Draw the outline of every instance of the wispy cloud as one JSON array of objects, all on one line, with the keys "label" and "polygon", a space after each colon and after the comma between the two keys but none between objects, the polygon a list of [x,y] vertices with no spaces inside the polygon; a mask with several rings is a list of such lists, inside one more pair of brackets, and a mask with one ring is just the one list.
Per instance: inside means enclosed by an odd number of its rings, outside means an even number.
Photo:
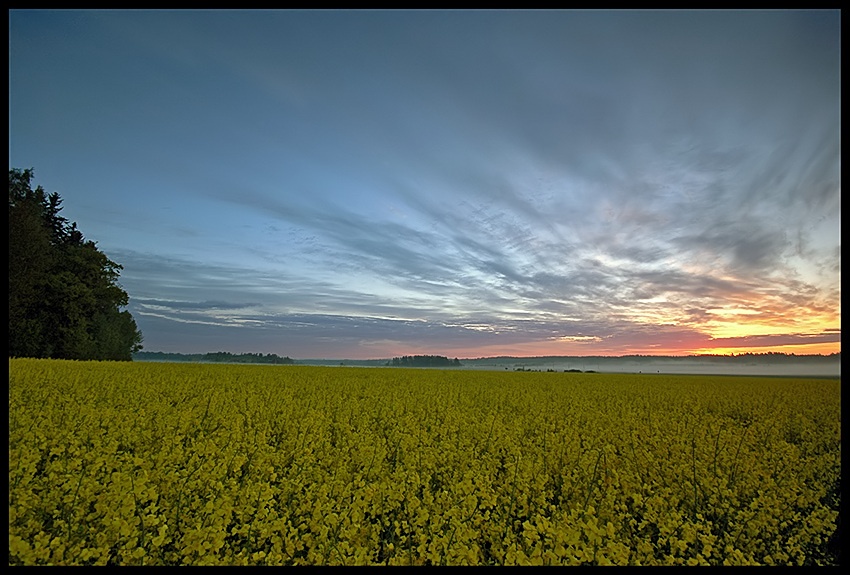
[{"label": "wispy cloud", "polygon": [[[84,232],[125,268],[121,278],[149,349],[265,351],[295,356],[384,356],[411,351],[545,351],[625,353],[834,341],[819,335],[840,325],[840,31],[837,11],[421,11],[121,12],[13,13],[10,45],[10,161],[43,170]],[[103,171],[80,170],[97,156]]]}]

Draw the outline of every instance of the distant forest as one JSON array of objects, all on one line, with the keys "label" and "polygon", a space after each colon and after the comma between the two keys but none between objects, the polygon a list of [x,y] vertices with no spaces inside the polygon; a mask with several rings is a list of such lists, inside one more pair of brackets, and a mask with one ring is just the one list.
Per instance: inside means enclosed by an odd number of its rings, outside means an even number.
[{"label": "distant forest", "polygon": [[272,354],[253,353],[235,354],[223,351],[203,354],[190,354],[140,351],[133,354],[132,359],[139,361],[186,362],[253,363],[291,365],[327,365],[413,367],[459,367],[509,363],[527,368],[533,366],[546,367],[555,362],[561,363],[569,362],[600,366],[640,362],[654,363],[659,361],[675,363],[697,361],[705,363],[734,364],[815,363],[840,361],[840,352],[827,355],[797,355],[778,352],[756,353],[745,353],[734,355],[700,355],[678,356],[643,355],[605,356],[497,356],[464,359],[462,364],[458,358],[450,359],[446,356],[424,355],[403,356],[390,359],[353,360],[325,359],[305,359],[297,360]]},{"label": "distant forest", "polygon": [[444,356],[426,355],[416,355],[410,356],[395,357],[386,363],[386,366],[403,367],[458,367],[462,365],[458,359],[451,360]]},{"label": "distant forest", "polygon": [[141,351],[133,354],[133,360],[142,361],[183,362],[201,362],[279,364],[293,364],[294,360],[288,357],[281,357],[273,353],[268,354],[256,353],[233,354],[229,352],[219,352],[200,354],[189,354]]}]

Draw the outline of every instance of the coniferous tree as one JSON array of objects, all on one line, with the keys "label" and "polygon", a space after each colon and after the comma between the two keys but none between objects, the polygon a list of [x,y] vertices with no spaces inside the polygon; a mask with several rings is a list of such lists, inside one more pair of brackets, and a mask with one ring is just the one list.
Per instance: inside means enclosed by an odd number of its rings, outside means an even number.
[{"label": "coniferous tree", "polygon": [[60,215],[62,201],[57,193],[46,195],[41,185],[33,190],[31,186],[33,170],[9,169],[9,357],[37,357],[88,360],[132,360],[132,353],[141,349],[142,335],[130,313],[119,309],[128,305],[128,295],[117,282],[122,266],[111,260],[97,248],[95,242],[86,239],[76,226]]}]

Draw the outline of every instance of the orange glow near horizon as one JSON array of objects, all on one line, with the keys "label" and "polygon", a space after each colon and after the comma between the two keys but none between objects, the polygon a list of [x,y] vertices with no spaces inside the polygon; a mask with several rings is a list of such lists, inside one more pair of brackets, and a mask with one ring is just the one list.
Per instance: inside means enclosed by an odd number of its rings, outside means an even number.
[{"label": "orange glow near horizon", "polygon": [[761,354],[770,352],[803,355],[828,355],[841,352],[841,342],[829,342],[825,343],[798,345],[783,345],[759,347],[740,347],[712,348],[696,350],[691,353],[698,354],[723,355],[739,355],[745,353]]},{"label": "orange glow near horizon", "polygon": [[[841,342],[823,342],[807,344],[765,345],[750,345],[715,347],[701,347],[692,345],[670,346],[637,345],[612,348],[603,340],[591,338],[570,341],[568,337],[553,340],[510,345],[489,346],[470,349],[458,349],[452,356],[471,358],[507,356],[515,357],[570,356],[578,357],[587,356],[616,357],[630,355],[681,356],[698,355],[738,355],[746,353],[762,354],[771,352],[801,355],[828,355],[841,352]],[[438,354],[443,352],[433,351]]]},{"label": "orange glow near horizon", "polygon": [[[363,359],[388,356],[388,351],[405,350],[392,356],[423,354],[444,355],[469,359],[493,357],[616,357],[636,355],[659,356],[727,355],[778,353],[801,355],[831,355],[841,352],[840,331],[840,313],[801,309],[793,321],[788,319],[790,311],[770,318],[763,316],[756,321],[719,321],[713,318],[707,322],[664,320],[633,322],[634,331],[627,330],[604,337],[577,334],[556,336],[536,341],[497,343],[489,345],[460,345],[449,349],[432,344],[414,349],[401,341],[377,340],[361,346]],[[752,318],[754,314],[735,312],[729,315],[740,320]],[[821,318],[829,321],[818,322]]]},{"label": "orange glow near horizon", "polygon": [[487,348],[487,349],[472,350],[468,353],[454,355],[470,359],[484,357],[496,357],[503,356],[510,357],[583,356],[616,357],[634,355],[669,356],[716,355],[729,355],[779,353],[801,355],[829,355],[842,352],[840,341],[830,343],[802,345],[789,345],[762,347],[741,347],[719,348],[689,349],[653,349],[605,350],[588,349],[576,350],[552,349],[547,346],[535,346],[531,344],[498,349]]},{"label": "orange glow near horizon", "polygon": [[[509,357],[584,356],[614,357],[632,355],[677,356],[702,355],[738,355],[746,353],[762,354],[770,352],[803,355],[828,355],[842,351],[840,342],[823,343],[819,344],[739,347],[697,348],[659,348],[635,347],[628,349],[606,349],[592,346],[566,347],[562,344],[555,345],[551,342],[540,342],[506,346],[490,346],[482,348],[453,351],[452,356],[468,358],[494,357],[505,356]],[[428,353],[442,353],[436,351]]]},{"label": "orange glow near horizon", "polygon": [[563,341],[552,340],[508,345],[496,345],[479,347],[459,348],[450,350],[428,346],[413,348],[403,345],[404,351],[399,351],[396,344],[396,351],[388,351],[383,347],[346,355],[347,359],[361,360],[408,355],[444,355],[451,358],[470,359],[493,357],[544,357],[548,356],[583,357],[617,357],[634,355],[657,356],[728,355],[779,353],[802,355],[829,355],[841,352],[841,342],[834,342],[764,346],[712,347],[682,346],[678,347],[666,346],[624,346],[615,348],[607,346],[604,341],[597,341],[567,344]]},{"label": "orange glow near horizon", "polygon": [[773,333],[790,330],[797,331],[818,331],[826,326],[836,327],[840,326],[841,306],[837,299],[821,299],[804,303],[787,301],[783,295],[774,293],[767,294],[752,291],[737,294],[732,303],[707,308],[701,325],[710,332],[743,331],[753,335],[756,330],[771,329]]}]

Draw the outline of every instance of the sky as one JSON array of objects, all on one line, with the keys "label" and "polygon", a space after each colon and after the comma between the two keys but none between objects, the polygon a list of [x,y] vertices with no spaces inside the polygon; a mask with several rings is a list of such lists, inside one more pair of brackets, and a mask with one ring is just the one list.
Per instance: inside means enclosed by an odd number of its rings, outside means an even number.
[{"label": "sky", "polygon": [[832,353],[840,350],[840,11],[338,10],[9,10],[9,165],[34,171],[33,184],[62,196],[64,216],[122,268],[120,280],[147,351],[260,353],[302,358],[369,359],[421,354],[456,357],[734,353]]}]

